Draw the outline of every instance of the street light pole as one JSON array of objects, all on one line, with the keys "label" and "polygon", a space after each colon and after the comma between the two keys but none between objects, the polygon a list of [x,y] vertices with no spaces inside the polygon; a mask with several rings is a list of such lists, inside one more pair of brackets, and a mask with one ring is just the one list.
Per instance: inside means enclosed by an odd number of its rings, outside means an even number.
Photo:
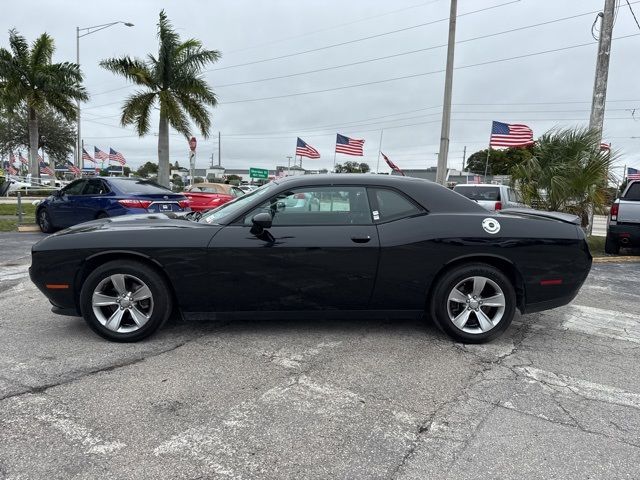
[{"label": "street light pole", "polygon": [[[131,22],[117,21],[109,23],[88,27],[76,27],[76,48],[77,52],[76,59],[76,64],[80,67],[80,38],[110,27],[118,24],[122,24],[128,27],[135,26]],[[77,135],[76,158],[76,166],[82,170],[84,167],[84,162],[82,157],[83,151],[81,132],[81,110],[80,101],[77,99]],[[80,33],[82,30],[84,33]]]}]

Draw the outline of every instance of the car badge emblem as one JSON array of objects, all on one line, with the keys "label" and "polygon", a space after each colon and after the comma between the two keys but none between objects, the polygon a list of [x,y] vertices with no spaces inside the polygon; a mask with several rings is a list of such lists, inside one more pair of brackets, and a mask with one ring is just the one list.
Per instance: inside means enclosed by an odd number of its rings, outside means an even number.
[{"label": "car badge emblem", "polygon": [[168,196],[165,195],[163,198],[166,200],[168,199]]},{"label": "car badge emblem", "polygon": [[482,222],[482,227],[487,233],[492,234],[497,234],[500,230],[500,226],[499,222],[495,219],[491,218],[485,218]]}]

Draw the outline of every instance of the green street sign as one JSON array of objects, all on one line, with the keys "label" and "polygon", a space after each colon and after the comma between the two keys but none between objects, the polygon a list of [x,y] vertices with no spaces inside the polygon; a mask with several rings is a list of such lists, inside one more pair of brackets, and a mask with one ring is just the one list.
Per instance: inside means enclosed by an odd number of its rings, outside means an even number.
[{"label": "green street sign", "polygon": [[268,179],[268,170],[266,169],[252,168],[249,169],[250,178]]}]

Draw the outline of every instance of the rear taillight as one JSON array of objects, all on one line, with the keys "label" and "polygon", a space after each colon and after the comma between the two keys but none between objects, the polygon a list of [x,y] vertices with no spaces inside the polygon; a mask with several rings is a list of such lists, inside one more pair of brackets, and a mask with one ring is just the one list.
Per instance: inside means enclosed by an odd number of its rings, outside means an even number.
[{"label": "rear taillight", "polygon": [[210,201],[209,203],[214,204],[214,203],[218,203],[222,201],[222,198],[218,197],[213,197]]},{"label": "rear taillight", "polygon": [[189,200],[180,200],[178,203],[181,208],[187,208],[191,205],[190,204]]},{"label": "rear taillight", "polygon": [[136,208],[147,209],[151,205],[152,201],[135,199],[122,199],[117,202],[126,208]]},{"label": "rear taillight", "polygon": [[502,209],[502,203],[500,202],[495,202],[495,210],[497,211]]},{"label": "rear taillight", "polygon": [[619,205],[618,203],[614,203],[611,207],[610,213],[611,217],[611,220],[616,221],[617,219],[618,214],[619,210]]}]

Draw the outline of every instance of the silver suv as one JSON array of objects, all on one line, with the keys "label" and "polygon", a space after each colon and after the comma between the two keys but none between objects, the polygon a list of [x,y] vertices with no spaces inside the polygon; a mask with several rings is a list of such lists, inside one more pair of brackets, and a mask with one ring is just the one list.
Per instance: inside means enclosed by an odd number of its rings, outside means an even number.
[{"label": "silver suv", "polygon": [[514,189],[506,185],[480,184],[459,184],[454,187],[454,191],[470,199],[475,201],[483,207],[490,211],[496,211],[509,208],[526,208],[519,195]]}]

